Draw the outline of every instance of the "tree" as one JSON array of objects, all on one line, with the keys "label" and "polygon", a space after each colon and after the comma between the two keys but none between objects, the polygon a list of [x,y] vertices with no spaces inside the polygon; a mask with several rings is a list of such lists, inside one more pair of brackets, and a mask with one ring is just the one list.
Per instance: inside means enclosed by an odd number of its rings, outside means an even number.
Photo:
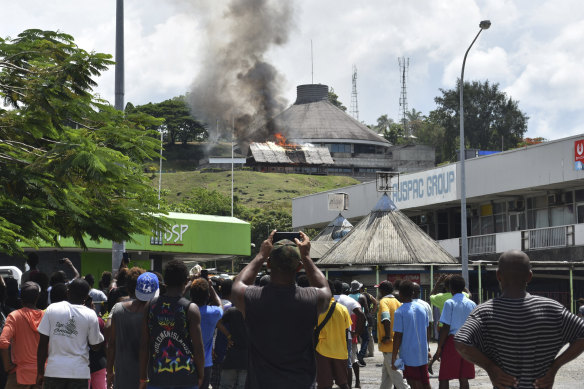
[{"label": "tree", "polygon": [[329,92],[328,93],[328,99],[330,103],[331,103],[343,111],[347,111],[347,107],[342,104],[342,102],[340,102],[337,94],[335,93],[333,88],[330,88]]},{"label": "tree", "polygon": [[[507,145],[516,145],[522,140],[527,128],[528,117],[519,109],[518,102],[508,97],[505,92],[500,91],[497,83],[491,84],[488,80],[482,83],[475,81],[471,83],[464,82],[464,111],[465,143],[468,148],[475,148],[485,150],[499,150],[502,142]],[[433,121],[444,128],[446,132],[446,155],[454,157],[456,151],[459,147],[455,139],[459,136],[459,96],[460,80],[456,89],[446,90],[440,89],[442,95],[435,98],[438,108],[429,114]]]},{"label": "tree", "polygon": [[193,117],[183,95],[157,103],[150,103],[135,107],[129,103],[125,109],[129,112],[142,112],[157,118],[164,118],[164,123],[157,128],[153,129],[167,133],[167,137],[168,143],[174,145],[177,140],[185,144],[191,140],[203,140],[207,138],[208,134],[205,126]]},{"label": "tree", "polygon": [[15,38],[0,39],[0,96],[7,108],[0,109],[0,250],[12,253],[20,252],[18,240],[34,246],[42,241],[58,245],[58,236],[74,238],[75,242],[85,248],[85,239],[122,241],[131,239],[131,234],[148,232],[160,221],[153,215],[157,208],[157,193],[142,172],[142,162],[158,157],[158,142],[146,128],[159,125],[160,121],[141,113],[126,116],[104,101],[95,98],[91,92],[95,84],[94,78],[113,63],[109,55],[84,51],[75,45],[73,37],[62,33],[37,30],[26,30]]},{"label": "tree", "polygon": [[[181,203],[171,205],[171,210],[175,212],[180,212],[211,215],[226,216],[231,216],[231,200],[230,196],[225,195],[215,190],[209,190],[203,187],[197,187],[192,190],[188,199],[184,199]],[[240,207],[236,204],[236,199],[234,196],[234,211]]]}]

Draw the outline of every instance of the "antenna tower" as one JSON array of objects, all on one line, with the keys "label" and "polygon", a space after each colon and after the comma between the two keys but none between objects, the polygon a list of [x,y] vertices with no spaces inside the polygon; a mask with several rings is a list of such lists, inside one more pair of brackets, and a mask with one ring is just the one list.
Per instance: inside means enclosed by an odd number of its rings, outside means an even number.
[{"label": "antenna tower", "polygon": [[400,68],[400,72],[401,92],[399,101],[400,109],[400,113],[402,117],[402,123],[404,131],[404,134],[407,138],[410,134],[410,130],[407,121],[408,104],[407,101],[407,77],[409,65],[409,58],[402,57],[398,59],[398,63]]},{"label": "antenna tower", "polygon": [[351,106],[351,115],[357,120],[359,120],[358,97],[357,96],[357,69],[355,65],[353,65],[352,80],[352,85]]}]

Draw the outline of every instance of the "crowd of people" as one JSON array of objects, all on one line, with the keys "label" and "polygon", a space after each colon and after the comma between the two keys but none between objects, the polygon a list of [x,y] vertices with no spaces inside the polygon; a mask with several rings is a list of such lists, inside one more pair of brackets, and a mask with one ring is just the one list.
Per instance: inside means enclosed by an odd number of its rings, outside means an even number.
[{"label": "crowd of people", "polygon": [[[310,239],[302,232],[299,239],[273,241],[274,231],[261,245],[258,255],[233,279],[210,276],[198,266],[189,271],[182,261],[168,261],[162,274],[127,266],[125,261],[115,276],[105,271],[95,289],[93,275],[82,277],[67,258],[61,262],[68,270],[47,276],[38,269],[38,257],[32,252],[28,259],[30,270],[24,273],[20,287],[14,279],[0,280],[0,355],[3,366],[0,388],[126,389],[167,388],[261,389],[268,388],[312,389],[360,387],[360,367],[366,366],[365,358],[373,355],[374,333],[382,356],[380,389],[430,388],[429,378],[434,362],[440,360],[439,389],[448,389],[450,380],[457,380],[460,388],[469,388],[477,365],[486,370],[495,388],[552,388],[558,369],[584,351],[584,321],[553,300],[529,294],[525,289],[532,276],[528,255],[518,251],[505,252],[500,258],[497,275],[503,294],[478,306],[474,303],[461,275],[442,275],[430,293],[429,303],[420,298],[421,286],[409,280],[381,281],[373,297],[360,281],[327,280],[310,257]],[[430,347],[433,322],[437,322],[437,347],[433,356]],[[265,263],[271,275],[258,276]],[[564,352],[557,354],[568,343]]]}]

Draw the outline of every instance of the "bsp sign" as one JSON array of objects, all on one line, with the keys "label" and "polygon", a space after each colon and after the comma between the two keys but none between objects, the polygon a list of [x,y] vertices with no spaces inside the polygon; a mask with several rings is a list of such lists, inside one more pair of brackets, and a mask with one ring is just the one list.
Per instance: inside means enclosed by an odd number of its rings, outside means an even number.
[{"label": "bsp sign", "polygon": [[403,175],[399,184],[393,184],[393,189],[392,198],[393,202],[404,207],[409,207],[425,205],[441,200],[445,201],[456,200],[456,166],[451,166],[440,168],[418,173]]},{"label": "bsp sign", "polygon": [[150,242],[151,245],[162,245],[183,246],[183,236],[185,232],[189,229],[189,225],[185,224],[173,224],[170,228],[163,231],[154,231],[154,236],[151,237]]}]

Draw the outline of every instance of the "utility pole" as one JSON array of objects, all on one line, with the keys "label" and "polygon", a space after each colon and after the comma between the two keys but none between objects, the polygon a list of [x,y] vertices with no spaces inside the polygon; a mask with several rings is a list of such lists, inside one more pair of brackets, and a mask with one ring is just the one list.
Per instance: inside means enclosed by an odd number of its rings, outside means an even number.
[{"label": "utility pole", "polygon": [[[122,111],[124,110],[124,13],[123,15],[124,7],[123,0],[116,0],[116,40],[115,59],[116,63],[115,68],[115,109]],[[125,251],[125,241],[120,242],[112,242],[112,273],[115,274],[119,268]]]}]

